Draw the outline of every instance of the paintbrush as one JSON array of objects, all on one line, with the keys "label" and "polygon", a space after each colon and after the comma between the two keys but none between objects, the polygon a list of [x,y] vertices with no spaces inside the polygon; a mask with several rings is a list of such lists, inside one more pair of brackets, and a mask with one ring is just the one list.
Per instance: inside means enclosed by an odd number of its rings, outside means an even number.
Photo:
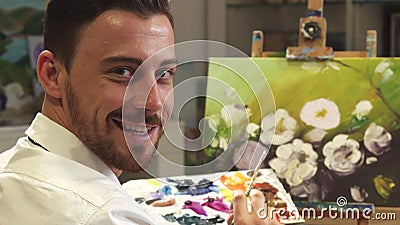
[{"label": "paintbrush", "polygon": [[258,172],[269,151],[269,147],[267,150],[263,151],[263,152],[254,170],[252,177],[248,186],[246,190],[245,194],[248,198],[250,192],[254,185],[255,180],[258,174]]},{"label": "paintbrush", "polygon": [[[263,151],[263,152],[254,170],[254,172],[250,181],[250,183],[248,187],[247,188],[245,193],[246,197],[249,197],[249,194],[254,185],[255,180],[257,176],[259,170],[269,151],[269,148],[266,149],[268,150]],[[234,225],[234,220],[232,220],[232,224],[230,225]]]}]

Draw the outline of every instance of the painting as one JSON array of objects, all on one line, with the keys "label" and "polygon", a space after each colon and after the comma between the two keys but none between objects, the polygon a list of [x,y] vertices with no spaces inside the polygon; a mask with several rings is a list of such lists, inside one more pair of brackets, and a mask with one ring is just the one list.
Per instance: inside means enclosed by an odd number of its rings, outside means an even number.
[{"label": "painting", "polygon": [[[37,45],[38,43],[42,42],[42,36],[43,24],[42,26],[44,3],[40,0],[16,0],[12,1],[6,0],[0,0],[0,126],[27,124],[32,120],[36,112],[40,110],[42,95],[42,91],[36,77],[35,69],[34,65],[36,64],[35,52],[41,51],[42,45]],[[36,45],[36,49],[29,48],[29,43]]]},{"label": "painting", "polygon": [[[260,88],[249,89],[249,81],[260,83],[260,79],[237,73],[233,70],[221,69],[221,65],[239,65],[246,59],[234,58],[213,58],[209,67],[207,95],[213,98],[206,98],[205,117],[214,121],[206,123],[204,130],[215,130],[215,135],[202,153],[211,161],[227,150],[240,151],[245,148],[243,158],[248,154],[256,154],[256,143],[270,150],[261,167],[273,169],[295,201],[324,202],[335,202],[340,197],[345,197],[349,202],[370,203],[381,206],[400,206],[400,168],[397,163],[400,157],[400,58],[338,58],[328,61],[288,61],[283,58],[253,58],[270,85],[264,88],[272,90],[273,100],[260,94]],[[224,81],[226,88],[218,87],[212,80]],[[239,160],[235,169],[246,169],[246,165]],[[274,127],[274,136],[269,140],[265,137]],[[246,112],[249,117],[245,124],[242,116],[241,112]],[[232,93],[236,93],[240,101],[233,100]],[[229,114],[231,124],[226,123]],[[256,160],[260,157],[252,157]]]}]

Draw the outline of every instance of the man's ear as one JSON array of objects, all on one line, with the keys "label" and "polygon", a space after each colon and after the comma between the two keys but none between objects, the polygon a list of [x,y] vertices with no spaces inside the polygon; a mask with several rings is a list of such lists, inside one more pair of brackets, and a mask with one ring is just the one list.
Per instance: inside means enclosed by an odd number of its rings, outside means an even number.
[{"label": "man's ear", "polygon": [[45,50],[39,55],[37,63],[37,75],[40,82],[46,93],[47,94],[56,98],[61,98],[62,96],[62,89],[60,85],[61,67],[57,65],[57,62],[52,52],[48,51],[49,50]]}]

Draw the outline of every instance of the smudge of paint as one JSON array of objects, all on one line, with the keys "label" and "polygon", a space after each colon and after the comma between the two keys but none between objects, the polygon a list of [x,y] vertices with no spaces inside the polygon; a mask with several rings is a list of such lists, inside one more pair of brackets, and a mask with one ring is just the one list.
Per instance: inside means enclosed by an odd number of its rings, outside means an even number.
[{"label": "smudge of paint", "polygon": [[190,209],[197,213],[197,214],[207,216],[207,214],[202,205],[198,202],[187,200],[184,204],[183,209]]},{"label": "smudge of paint", "polygon": [[206,202],[202,204],[202,206],[206,206],[211,208],[215,210],[227,213],[229,213],[230,210],[228,205],[227,204],[223,202],[223,198],[212,198],[208,197]]},{"label": "smudge of paint", "polygon": [[392,178],[386,177],[382,175],[377,175],[373,180],[375,187],[376,190],[381,197],[385,199],[389,199],[391,194],[394,190],[396,186],[396,184],[394,180]]}]

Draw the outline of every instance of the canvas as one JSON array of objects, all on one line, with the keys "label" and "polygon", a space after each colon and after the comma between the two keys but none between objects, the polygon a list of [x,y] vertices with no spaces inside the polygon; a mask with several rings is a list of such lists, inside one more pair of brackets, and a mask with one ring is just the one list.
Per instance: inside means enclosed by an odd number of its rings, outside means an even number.
[{"label": "canvas", "polygon": [[[215,137],[209,143],[203,152],[211,161],[224,151],[244,152],[243,157],[260,153],[253,148],[270,149],[262,167],[272,168],[296,201],[336,201],[340,196],[351,202],[366,202],[381,205],[400,206],[400,169],[398,162],[400,155],[400,58],[337,58],[331,61],[288,61],[283,58],[253,58],[270,85],[265,87],[272,93],[273,99],[260,93],[261,87],[251,88],[261,81],[250,73],[241,73],[221,67],[221,65],[231,65],[248,67],[241,58],[212,58],[209,67],[207,95],[205,115],[208,119],[204,130],[214,130]],[[231,158],[237,169],[245,169],[246,165],[236,160],[234,153]],[[249,168],[259,158],[251,156],[246,162]],[[241,110],[247,112],[248,118],[238,116]],[[230,115],[232,124],[227,124],[226,115]],[[212,80],[224,81],[224,87]],[[276,132],[268,139],[271,128]]]}]

